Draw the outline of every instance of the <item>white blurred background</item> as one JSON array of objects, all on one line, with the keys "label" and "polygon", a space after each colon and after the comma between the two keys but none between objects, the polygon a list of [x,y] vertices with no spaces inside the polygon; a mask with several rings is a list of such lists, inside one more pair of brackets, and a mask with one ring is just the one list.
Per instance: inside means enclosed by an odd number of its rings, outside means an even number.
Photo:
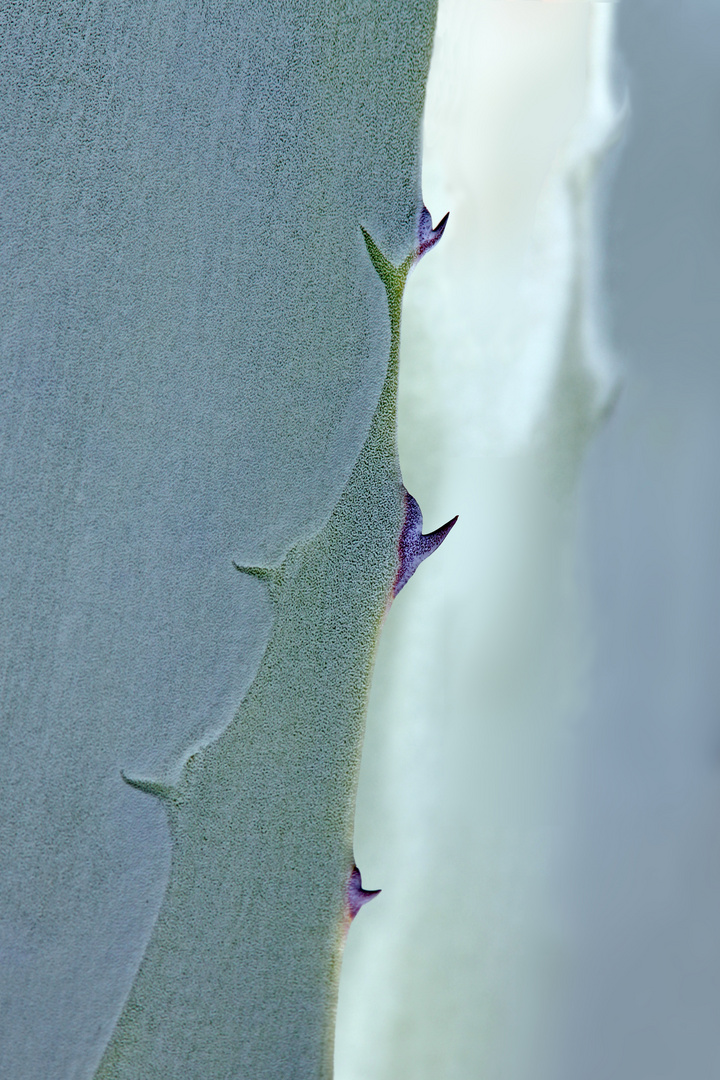
[{"label": "white blurred background", "polygon": [[629,0],[628,4],[441,1],[424,127],[424,196],[435,220],[450,209],[446,238],[410,279],[404,309],[400,402],[400,450],[405,480],[432,528],[459,512],[455,532],[394,605],[382,638],[358,799],[356,854],[367,887],[384,889],[352,927],[344,965],[336,1056],[339,1080],[468,1080],[674,1080],[720,1076],[720,742],[717,669],[720,411],[715,350],[720,259],[720,77],[716,61],[720,11],[707,0]]}]

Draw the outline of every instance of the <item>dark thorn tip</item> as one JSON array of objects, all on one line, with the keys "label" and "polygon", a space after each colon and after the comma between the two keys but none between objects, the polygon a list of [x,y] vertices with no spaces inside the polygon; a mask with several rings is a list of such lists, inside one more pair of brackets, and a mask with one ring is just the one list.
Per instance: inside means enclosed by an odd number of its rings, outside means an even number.
[{"label": "dark thorn tip", "polygon": [[430,533],[422,536],[423,546],[428,548],[428,554],[432,553],[444,540],[458,520],[459,515],[456,515],[442,526]]}]

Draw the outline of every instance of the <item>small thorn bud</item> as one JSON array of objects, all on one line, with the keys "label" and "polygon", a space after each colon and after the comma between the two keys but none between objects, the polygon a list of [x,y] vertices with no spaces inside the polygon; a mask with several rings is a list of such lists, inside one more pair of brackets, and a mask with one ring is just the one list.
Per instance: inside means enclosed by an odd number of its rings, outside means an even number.
[{"label": "small thorn bud", "polygon": [[418,502],[405,490],[405,519],[398,543],[399,567],[393,590],[393,597],[397,596],[423,560],[431,554],[439,547],[458,520],[457,516],[436,530],[426,535],[422,533],[423,518]]},{"label": "small thorn bud", "polygon": [[233,566],[239,572],[251,576],[268,583],[274,582],[278,576],[278,571],[271,568],[256,566],[242,566],[233,562]]},{"label": "small thorn bud", "polygon": [[121,770],[121,776],[124,782],[129,786],[145,793],[150,794],[158,798],[168,800],[176,796],[177,792],[175,788],[171,785],[158,780],[148,778],[134,777]]},{"label": "small thorn bud", "polygon": [[431,216],[427,208],[423,206],[420,216],[418,227],[418,246],[415,257],[417,262],[439,241],[443,234],[449,217],[449,212],[443,217],[435,229],[433,229]]},{"label": "small thorn bud", "polygon": [[377,896],[381,890],[367,890],[363,889],[361,875],[358,867],[354,865],[348,882],[347,891],[347,911],[350,922],[354,919],[361,907]]},{"label": "small thorn bud", "polygon": [[282,567],[267,567],[239,565],[233,561],[234,568],[239,572],[257,579],[267,584],[269,588],[271,597],[274,599],[283,582]]}]

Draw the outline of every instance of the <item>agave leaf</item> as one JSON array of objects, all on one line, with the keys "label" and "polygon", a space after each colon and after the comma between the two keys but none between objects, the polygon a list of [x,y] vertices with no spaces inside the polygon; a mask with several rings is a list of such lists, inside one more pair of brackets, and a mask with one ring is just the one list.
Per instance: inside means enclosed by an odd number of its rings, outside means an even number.
[{"label": "agave leaf", "polygon": [[[173,848],[171,876],[164,904],[126,1007],[96,1077],[101,1080],[155,1076],[193,1078],[236,1076],[321,1078],[332,1075],[333,1031],[342,947],[349,922],[376,892],[364,890],[352,851],[354,803],[370,678],[380,626],[391,601],[420,563],[445,537],[454,522],[423,538],[419,507],[402,486],[396,448],[396,409],[401,299],[408,267],[394,268],[363,229],[370,257],[387,290],[391,327],[391,348],[386,379],[367,439],[349,481],[327,523],[315,536],[291,549],[279,570],[241,569],[272,584],[276,613],[272,634],[257,675],[233,722],[213,744],[197,750],[184,762],[172,790],[150,781],[130,781],[140,790],[159,796],[168,806]],[[419,229],[418,258],[424,238]]]},{"label": "agave leaf", "polygon": [[[398,267],[416,248],[420,208],[419,125],[434,22],[435,0],[409,4],[296,0],[156,4],[121,0],[111,5],[11,5],[3,19],[0,155],[3,176],[0,419],[3,756],[0,765],[0,841],[6,856],[0,911],[3,993],[0,1072],[17,1080],[89,1075],[102,1056],[149,942],[190,811],[186,783],[219,767],[242,700],[256,716],[263,693],[270,740],[293,711],[298,732],[316,706],[321,710],[287,794],[307,783],[311,815],[316,783],[337,755],[344,791],[352,793],[362,689],[336,686],[330,668],[367,664],[382,598],[398,568],[386,542],[402,515],[402,496],[389,485],[395,455],[359,465],[386,376],[390,339],[386,299],[362,240],[361,223],[391,263]],[[306,602],[307,664],[284,667],[290,681],[267,697],[270,627],[301,655],[283,604]],[[265,818],[268,870],[251,903],[307,913],[302,896],[269,892],[297,810],[286,822]],[[243,920],[228,898],[199,969],[243,962],[243,946],[224,918]],[[328,870],[323,847],[332,815],[318,812],[319,870],[304,864],[301,880],[348,881],[347,844]],[[320,738],[332,695],[353,704],[335,749]],[[232,566],[284,568],[279,595]],[[217,793],[258,803],[253,772]],[[290,1008],[283,1061],[306,1044]],[[262,971],[244,971],[267,1011],[283,1014],[281,1000],[262,997]],[[264,728],[248,719],[236,753],[248,756]],[[365,508],[337,504],[352,478],[368,496]],[[233,836],[249,866],[260,866],[250,830]],[[279,959],[289,950],[278,924],[263,940]],[[311,652],[318,635],[336,648],[325,663]],[[310,1028],[322,1010],[312,993],[303,1000]],[[177,926],[177,952],[200,928]],[[337,835],[350,833],[345,811],[337,810]],[[136,1079],[166,1067],[156,1060],[139,1069]],[[373,581],[357,571],[377,557]],[[311,672],[321,678],[322,692],[304,685]],[[179,769],[190,747],[207,748]],[[272,746],[256,767],[271,771]],[[347,549],[324,566],[341,537]],[[369,604],[363,617],[353,609],[358,596]],[[286,727],[288,760],[297,735]]]}]

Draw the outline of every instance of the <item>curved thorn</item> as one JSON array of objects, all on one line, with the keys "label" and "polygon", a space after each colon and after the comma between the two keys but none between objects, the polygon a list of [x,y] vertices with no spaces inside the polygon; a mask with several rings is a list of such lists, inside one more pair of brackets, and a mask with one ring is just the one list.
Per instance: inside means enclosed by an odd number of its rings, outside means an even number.
[{"label": "curved thorn", "polygon": [[347,887],[347,895],[346,899],[347,911],[350,921],[352,921],[363,906],[378,895],[382,890],[367,890],[363,889],[361,875],[357,866],[353,866]]},{"label": "curved thorn", "polygon": [[418,502],[405,490],[405,517],[398,544],[399,568],[393,588],[393,597],[397,596],[423,560],[435,551],[445,539],[458,520],[457,515],[441,527],[428,534],[422,534],[423,517]]},{"label": "curved thorn", "polygon": [[177,791],[173,786],[158,780],[148,778],[134,777],[120,770],[120,774],[123,780],[128,786],[161,799],[172,799],[177,795]]},{"label": "curved thorn", "polygon": [[433,230],[431,216],[427,208],[423,206],[420,216],[418,228],[418,247],[415,254],[415,261],[419,261],[427,252],[439,242],[445,230],[449,217],[448,211]]}]

